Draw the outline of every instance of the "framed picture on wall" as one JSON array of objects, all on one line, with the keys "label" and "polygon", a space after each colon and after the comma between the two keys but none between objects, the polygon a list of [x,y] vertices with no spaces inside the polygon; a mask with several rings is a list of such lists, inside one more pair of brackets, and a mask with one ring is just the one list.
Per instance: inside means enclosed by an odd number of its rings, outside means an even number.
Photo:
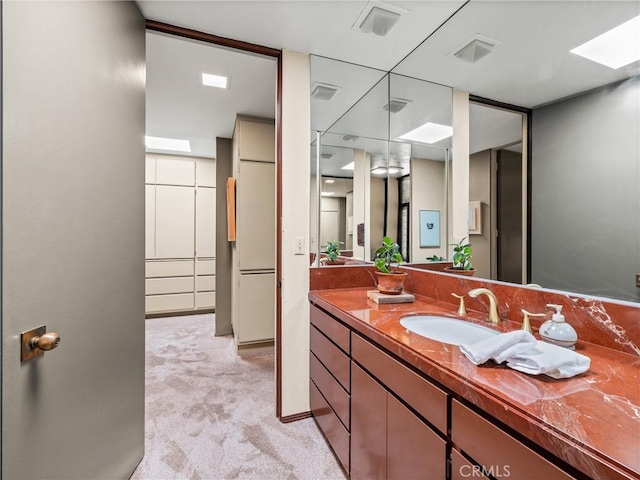
[{"label": "framed picture on wall", "polygon": [[420,248],[435,247],[440,247],[440,211],[436,210],[419,210],[419,217]]},{"label": "framed picture on wall", "polygon": [[482,218],[481,201],[474,201],[469,203],[468,222],[468,228],[469,234],[482,234]]}]

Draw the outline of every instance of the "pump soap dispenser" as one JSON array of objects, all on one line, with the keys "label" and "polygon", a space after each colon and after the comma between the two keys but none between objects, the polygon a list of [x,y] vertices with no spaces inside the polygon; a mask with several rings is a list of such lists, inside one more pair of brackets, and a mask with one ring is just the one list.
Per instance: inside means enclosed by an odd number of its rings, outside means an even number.
[{"label": "pump soap dispenser", "polygon": [[547,321],[542,324],[539,330],[539,333],[543,340],[547,342],[574,350],[577,339],[577,334],[575,330],[572,326],[565,322],[565,317],[561,314],[562,306],[554,304],[547,304],[547,307],[555,308],[556,312],[552,317],[552,319]]}]

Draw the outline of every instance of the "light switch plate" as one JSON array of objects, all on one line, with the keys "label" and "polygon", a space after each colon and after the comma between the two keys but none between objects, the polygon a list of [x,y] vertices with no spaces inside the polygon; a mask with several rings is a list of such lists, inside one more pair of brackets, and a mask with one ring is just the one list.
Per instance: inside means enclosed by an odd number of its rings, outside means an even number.
[{"label": "light switch plate", "polygon": [[294,255],[304,255],[305,243],[305,237],[294,237]]}]

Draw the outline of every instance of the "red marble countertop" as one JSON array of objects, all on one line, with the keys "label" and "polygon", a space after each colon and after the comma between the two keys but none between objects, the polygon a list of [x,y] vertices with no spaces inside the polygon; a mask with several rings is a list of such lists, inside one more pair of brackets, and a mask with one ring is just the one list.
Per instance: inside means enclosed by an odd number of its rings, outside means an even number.
[{"label": "red marble countertop", "polygon": [[[406,330],[398,321],[402,316],[429,313],[457,317],[455,306],[417,294],[415,303],[379,305],[367,299],[366,292],[372,287],[310,291],[309,300],[342,320],[354,329],[417,368],[449,389],[590,477],[598,479],[640,479],[640,357],[579,340],[575,350],[591,358],[590,371],[570,379],[555,380],[544,375],[533,376],[511,370],[503,366],[475,366],[460,352],[459,347],[428,339]],[[486,313],[470,311],[467,320],[485,325]],[[510,331],[519,328],[519,324],[503,319],[497,330]]]}]

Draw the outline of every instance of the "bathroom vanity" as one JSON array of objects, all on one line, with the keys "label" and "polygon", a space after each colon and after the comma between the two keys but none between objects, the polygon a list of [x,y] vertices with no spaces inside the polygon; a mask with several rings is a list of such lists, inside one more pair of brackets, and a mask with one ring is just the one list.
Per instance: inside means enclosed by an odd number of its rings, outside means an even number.
[{"label": "bathroom vanity", "polygon": [[[446,288],[461,294],[480,284],[494,289],[500,301],[509,295],[503,289],[521,290],[515,294],[527,299],[527,289],[429,272],[410,272],[412,292],[417,293],[414,304],[379,305],[367,300],[367,267],[347,267],[342,271],[312,272],[310,328],[310,401],[313,414],[349,478],[430,479],[488,478],[512,478],[520,480],[587,478],[640,479],[639,356],[605,346],[579,341],[576,350],[592,358],[590,371],[571,379],[555,380],[545,376],[532,377],[501,366],[475,366],[455,347],[411,333],[398,322],[401,317],[418,313],[456,316],[456,304],[446,300]],[[483,325],[487,314],[479,303],[469,302],[470,310],[466,320]],[[503,320],[496,328],[502,332],[520,328],[519,322]],[[541,302],[560,294],[535,292]],[[640,312],[631,305],[628,319]],[[511,318],[502,306],[501,317]]]}]

